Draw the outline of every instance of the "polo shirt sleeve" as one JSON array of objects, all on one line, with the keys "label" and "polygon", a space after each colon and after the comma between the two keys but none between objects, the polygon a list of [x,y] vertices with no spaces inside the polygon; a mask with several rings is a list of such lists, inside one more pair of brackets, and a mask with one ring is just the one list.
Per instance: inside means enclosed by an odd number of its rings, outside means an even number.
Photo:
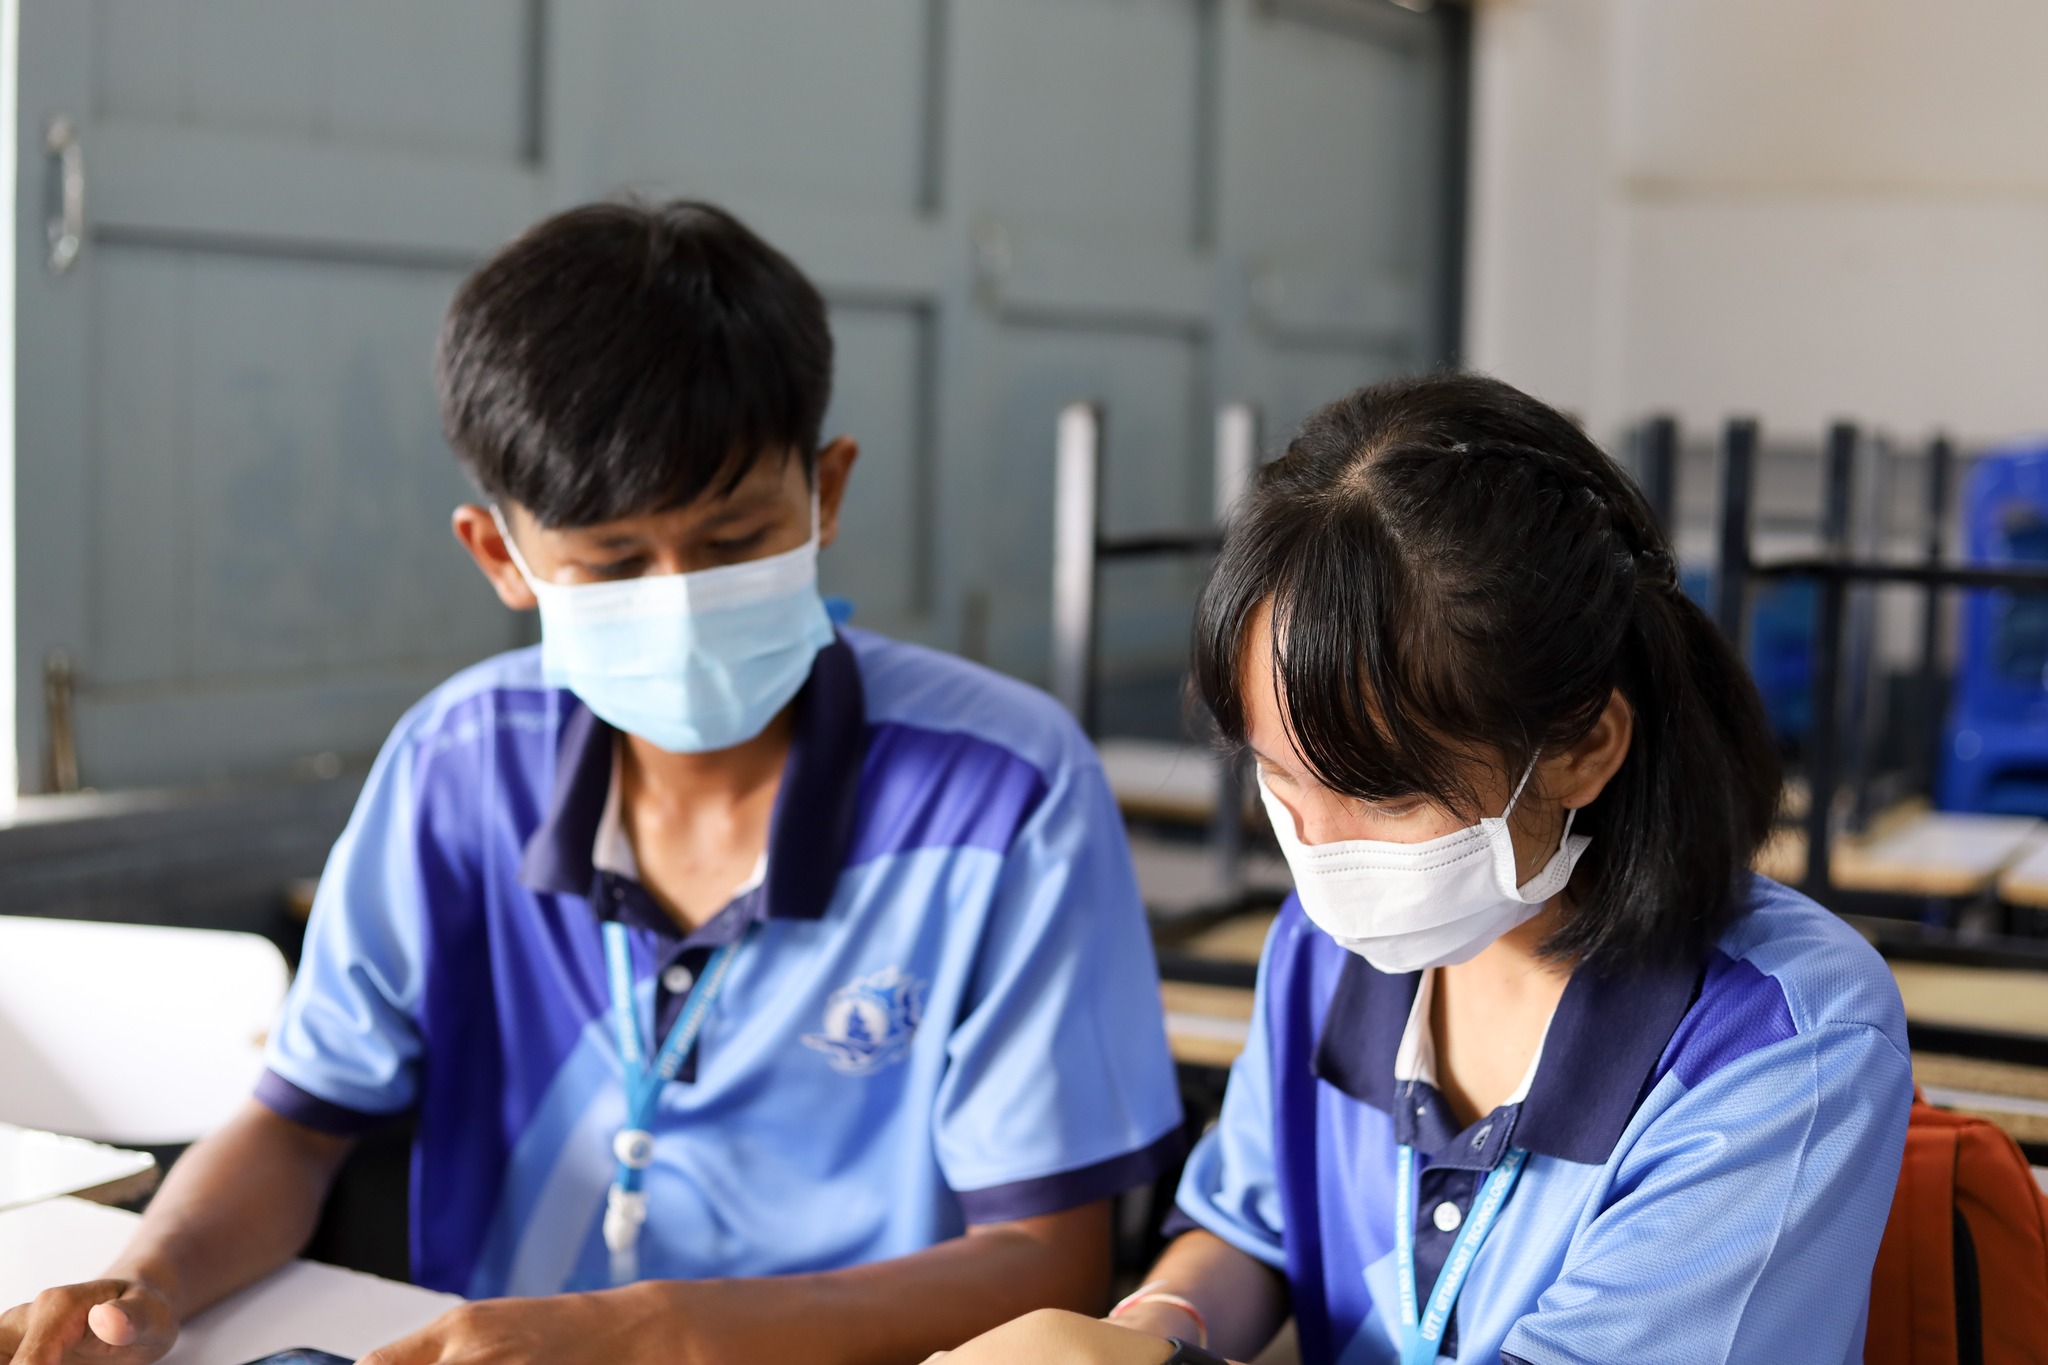
[{"label": "polo shirt sleeve", "polygon": [[1285,1274],[1284,1217],[1276,1173],[1274,1099],[1268,993],[1276,944],[1282,935],[1277,930],[1266,942],[1257,980],[1255,1005],[1244,1049],[1232,1066],[1218,1120],[1191,1152],[1176,1195],[1176,1208],[1167,1225],[1169,1236],[1199,1226],[1267,1265]]},{"label": "polo shirt sleeve", "polygon": [[1045,793],[1004,852],[963,1006],[950,1038],[933,1120],[938,1161],[970,1224],[1008,1221],[1085,1205],[1158,1178],[1181,1153],[1181,1107],[1165,1032],[1155,958],[1118,810],[1092,751],[1075,730],[1068,757],[1050,775]]},{"label": "polo shirt sleeve", "polygon": [[423,973],[423,851],[416,797],[422,755],[411,737],[410,715],[386,744],[324,869],[313,905],[300,963],[278,1024],[272,1031],[255,1097],[276,1113],[316,1130],[345,1135],[364,1131],[411,1107],[417,1095],[421,1037],[418,1019]]},{"label": "polo shirt sleeve", "polygon": [[1686,1090],[1650,1121],[1617,1170],[1613,1197],[1574,1236],[1560,1275],[1506,1337],[1502,1358],[1531,1365],[1628,1360],[1713,1363],[1859,1360],[1871,1273],[1897,1182],[1912,1091],[1909,1061],[1879,1027],[1839,1022],[1759,1049]]}]

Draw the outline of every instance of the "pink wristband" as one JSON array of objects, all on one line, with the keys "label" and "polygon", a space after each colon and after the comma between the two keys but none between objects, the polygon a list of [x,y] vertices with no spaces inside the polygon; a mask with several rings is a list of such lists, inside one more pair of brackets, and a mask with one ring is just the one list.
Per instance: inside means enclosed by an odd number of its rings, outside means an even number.
[{"label": "pink wristband", "polygon": [[1164,1282],[1154,1282],[1142,1286],[1113,1307],[1107,1316],[1108,1321],[1115,1321],[1128,1311],[1148,1302],[1160,1303],[1180,1310],[1189,1316],[1196,1325],[1198,1335],[1197,1346],[1206,1349],[1208,1342],[1208,1332],[1204,1316],[1194,1304],[1183,1296],[1170,1292]]}]

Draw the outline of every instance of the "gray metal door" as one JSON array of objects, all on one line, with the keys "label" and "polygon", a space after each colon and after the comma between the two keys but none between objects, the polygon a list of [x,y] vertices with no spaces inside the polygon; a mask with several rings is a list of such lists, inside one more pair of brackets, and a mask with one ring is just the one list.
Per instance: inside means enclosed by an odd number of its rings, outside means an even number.
[{"label": "gray metal door", "polygon": [[[828,588],[855,598],[859,623],[974,653],[1033,680],[1046,668],[1053,415],[1068,400],[1098,397],[1110,409],[1105,516],[1116,532],[1202,521],[1210,505],[1209,412],[1227,398],[1262,402],[1275,430],[1356,383],[1438,359],[1452,254],[1449,25],[1375,0],[23,0],[18,210],[17,746],[25,789],[41,787],[47,761],[45,666],[70,657],[80,776],[102,787],[279,773],[315,754],[367,755],[403,707],[459,665],[524,638],[447,537],[447,510],[466,492],[438,434],[428,367],[438,315],[465,268],[547,209],[623,190],[721,199],[807,266],[831,299],[842,360],[830,425],[863,441],[842,544],[826,557]],[[1169,667],[1181,650],[1192,572],[1160,566],[1126,571],[1106,591],[1106,670]],[[86,181],[84,245],[67,272],[50,269],[44,223],[63,198],[44,124],[73,119]]]},{"label": "gray metal door", "polygon": [[[17,459],[17,747],[25,786],[36,787],[48,761],[44,669],[60,653],[76,661],[75,728],[81,777],[103,788],[283,771],[308,754],[367,752],[404,707],[452,669],[516,640],[515,628],[450,540],[445,519],[464,487],[442,446],[428,373],[439,311],[477,249],[514,231],[542,206],[530,147],[532,10],[497,0],[270,3],[266,0],[29,0],[22,7]],[[47,123],[71,119],[84,163],[87,231],[75,264],[59,274],[46,261]]]}]

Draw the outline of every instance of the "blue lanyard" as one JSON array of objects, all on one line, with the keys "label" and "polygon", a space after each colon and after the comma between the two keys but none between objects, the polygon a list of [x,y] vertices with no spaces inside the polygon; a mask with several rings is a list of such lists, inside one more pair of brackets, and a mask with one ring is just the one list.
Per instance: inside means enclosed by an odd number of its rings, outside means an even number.
[{"label": "blue lanyard", "polygon": [[698,983],[650,1067],[635,1008],[629,939],[624,924],[607,920],[603,929],[614,1028],[624,1076],[626,1123],[614,1140],[615,1172],[603,1226],[615,1285],[636,1280],[638,1232],[646,1220],[644,1173],[653,1156],[652,1124],[664,1086],[675,1079],[720,991],[740,943],[723,944],[711,956]]},{"label": "blue lanyard", "polygon": [[1526,1161],[1527,1149],[1510,1149],[1486,1179],[1439,1274],[1425,1314],[1419,1316],[1415,1269],[1414,1222],[1416,1191],[1416,1166],[1413,1148],[1402,1144],[1398,1149],[1396,1200],[1396,1249],[1401,1321],[1400,1365],[1432,1365],[1438,1358],[1438,1347],[1446,1331],[1455,1302],[1483,1242],[1492,1229]]}]

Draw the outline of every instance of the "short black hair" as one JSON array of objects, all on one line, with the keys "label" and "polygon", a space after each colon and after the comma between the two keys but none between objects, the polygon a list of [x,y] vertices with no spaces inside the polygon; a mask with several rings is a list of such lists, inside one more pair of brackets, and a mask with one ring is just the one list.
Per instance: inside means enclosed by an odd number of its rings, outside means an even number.
[{"label": "short black hair", "polygon": [[761,458],[797,456],[811,475],[832,379],[833,344],[822,295],[794,264],[725,210],[694,200],[651,205],[626,200],[582,206],[544,220],[494,256],[460,287],[445,319],[437,354],[438,391],[446,436],[484,496],[521,505],[545,526],[580,526],[682,506],[709,491],[729,492]]},{"label": "short black hair", "polygon": [[1740,912],[1739,883],[1771,825],[1780,796],[1781,764],[1760,698],[1742,662],[1714,624],[1680,589],[1670,544],[1632,480],[1563,414],[1502,382],[1470,374],[1435,374],[1367,387],[1314,413],[1280,459],[1264,469],[1232,526],[1199,606],[1194,643],[1194,682],[1226,739],[1242,744],[1246,728],[1240,668],[1250,621],[1269,602],[1275,680],[1290,736],[1320,783],[1367,800],[1416,794],[1478,818],[1468,767],[1475,754],[1500,755],[1511,781],[1537,756],[1583,739],[1617,689],[1635,711],[1633,741],[1620,769],[1574,825],[1593,839],[1566,892],[1567,916],[1543,949],[1551,957],[1606,969],[1699,959]]}]

